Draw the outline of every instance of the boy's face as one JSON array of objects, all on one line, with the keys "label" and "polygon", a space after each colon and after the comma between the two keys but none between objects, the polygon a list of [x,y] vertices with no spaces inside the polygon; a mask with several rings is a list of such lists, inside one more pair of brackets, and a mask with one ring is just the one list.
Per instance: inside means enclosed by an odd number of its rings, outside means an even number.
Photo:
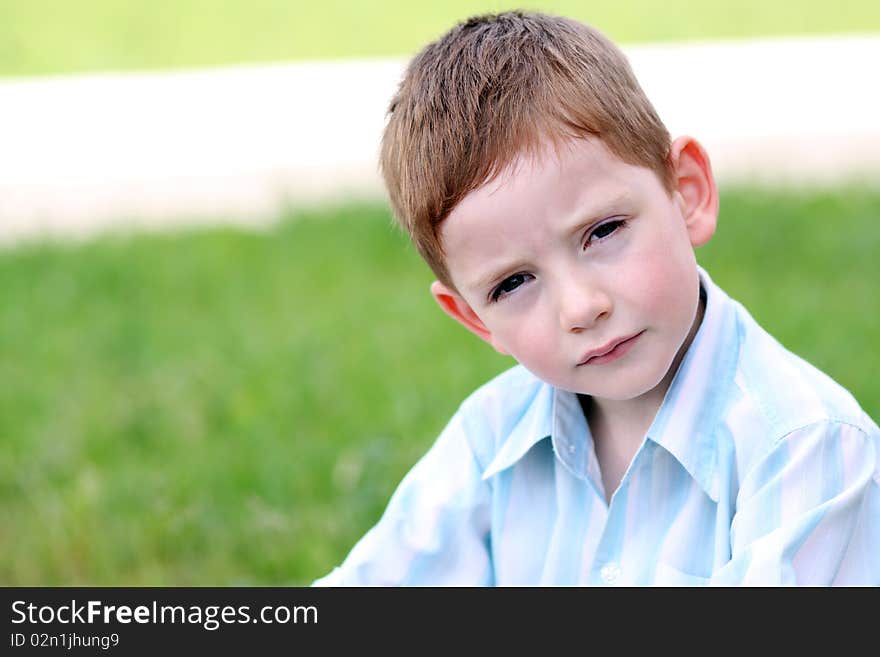
[{"label": "boy's face", "polygon": [[441,235],[454,290],[436,281],[431,290],[444,310],[501,352],[512,356],[541,379],[563,389],[604,399],[629,400],[649,392],[660,384],[685,344],[696,321],[699,295],[699,281],[693,249],[711,238],[717,213],[717,193],[706,154],[695,140],[684,136],[673,143],[671,156],[677,175],[676,190],[670,198],[654,171],[624,163],[610,152],[599,139],[574,140],[555,157],[552,150],[537,160],[520,158],[496,180],[468,194],[444,222]]}]

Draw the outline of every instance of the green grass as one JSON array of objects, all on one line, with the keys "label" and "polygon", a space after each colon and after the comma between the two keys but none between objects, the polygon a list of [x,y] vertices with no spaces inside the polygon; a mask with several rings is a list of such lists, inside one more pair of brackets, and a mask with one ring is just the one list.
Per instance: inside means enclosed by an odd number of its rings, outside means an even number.
[{"label": "green grass", "polygon": [[[303,585],[328,571],[378,518],[398,480],[429,446],[462,399],[479,384],[511,364],[445,317],[428,296],[429,272],[390,224],[385,207],[353,205],[304,214],[264,234],[219,228],[171,235],[109,236],[84,244],[41,244],[0,251],[0,382],[0,585]],[[787,346],[825,370],[853,392],[872,417],[880,418],[880,383],[874,370],[880,301],[875,255],[880,249],[880,191],[849,188],[839,192],[805,196],[754,190],[724,190],[718,234],[697,256],[717,281]]]},{"label": "green grass", "polygon": [[620,2],[586,3],[576,0],[537,0],[530,2],[455,0],[439,3],[422,3],[399,0],[326,0],[319,2],[280,0],[117,0],[0,0],[0,75],[25,75],[87,71],[197,67],[246,62],[284,61],[313,58],[362,57],[410,54],[463,18],[473,14],[520,7],[542,10],[586,20],[619,42],[633,42],[807,34],[862,33],[880,30],[880,4],[873,0],[843,0],[834,4],[819,0],[803,0],[795,7],[787,0],[694,1],[690,0],[625,0]]}]

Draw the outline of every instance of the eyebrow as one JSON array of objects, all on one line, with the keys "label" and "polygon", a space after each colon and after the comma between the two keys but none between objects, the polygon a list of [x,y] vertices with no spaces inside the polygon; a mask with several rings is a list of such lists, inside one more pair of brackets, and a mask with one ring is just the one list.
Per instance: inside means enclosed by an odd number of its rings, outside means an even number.
[{"label": "eyebrow", "polygon": [[[585,210],[578,212],[576,219],[567,223],[566,234],[570,234],[587,230],[602,220],[613,207],[629,200],[630,196],[629,191],[619,190],[610,194],[596,203],[587,206]],[[475,285],[475,289],[491,291],[495,286],[506,278],[508,272],[514,273],[521,266],[515,262],[493,270],[486,275],[479,278]]]},{"label": "eyebrow", "polygon": [[507,272],[515,273],[515,271],[520,267],[506,266],[491,272],[476,283],[475,289],[482,291],[485,291],[490,294],[492,290],[508,276]]}]

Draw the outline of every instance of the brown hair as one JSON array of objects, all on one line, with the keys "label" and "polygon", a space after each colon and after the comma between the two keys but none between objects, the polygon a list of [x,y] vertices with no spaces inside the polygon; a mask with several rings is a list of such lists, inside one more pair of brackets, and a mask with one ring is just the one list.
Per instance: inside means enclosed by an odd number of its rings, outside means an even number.
[{"label": "brown hair", "polygon": [[444,259],[439,225],[467,194],[497,176],[521,153],[537,154],[547,141],[556,145],[573,138],[596,136],[624,163],[652,168],[670,194],[675,181],[668,160],[670,136],[635,78],[623,53],[595,29],[567,18],[515,11],[473,17],[459,24],[418,53],[410,63],[389,108],[389,118],[381,143],[380,167],[395,215],[440,281],[453,287]]}]

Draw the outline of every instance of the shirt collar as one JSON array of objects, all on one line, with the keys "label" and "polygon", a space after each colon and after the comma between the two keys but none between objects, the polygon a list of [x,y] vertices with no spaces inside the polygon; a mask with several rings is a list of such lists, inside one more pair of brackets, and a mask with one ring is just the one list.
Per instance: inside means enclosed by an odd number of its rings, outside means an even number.
[{"label": "shirt collar", "polygon": [[724,412],[738,361],[740,340],[737,328],[734,303],[711,279],[705,270],[698,266],[701,284],[706,293],[706,306],[702,322],[668,389],[663,402],[647,434],[648,439],[663,447],[674,456],[714,502],[719,499],[720,483],[717,472],[719,446],[715,429]]},{"label": "shirt collar", "polygon": [[[698,267],[701,285],[706,293],[706,306],[702,322],[669,387],[659,410],[647,434],[647,438],[671,453],[715,502],[719,496],[719,480],[717,475],[718,447],[714,429],[724,412],[723,403],[728,396],[726,392],[733,380],[739,352],[739,338],[736,326],[734,304],[721,289],[717,287],[702,267]],[[575,475],[600,480],[599,473],[586,471],[595,461],[587,457],[586,450],[592,449],[592,439],[577,396],[573,393],[556,389],[548,384],[542,384],[523,415],[482,475],[484,480],[516,463],[531,447],[544,438],[551,437],[557,458]]]},{"label": "shirt collar", "polygon": [[489,465],[483,472],[482,479],[486,480],[495,474],[511,466],[524,456],[527,451],[538,442],[551,434],[553,416],[552,412],[554,393],[554,388],[548,384],[541,382],[533,399]]}]

